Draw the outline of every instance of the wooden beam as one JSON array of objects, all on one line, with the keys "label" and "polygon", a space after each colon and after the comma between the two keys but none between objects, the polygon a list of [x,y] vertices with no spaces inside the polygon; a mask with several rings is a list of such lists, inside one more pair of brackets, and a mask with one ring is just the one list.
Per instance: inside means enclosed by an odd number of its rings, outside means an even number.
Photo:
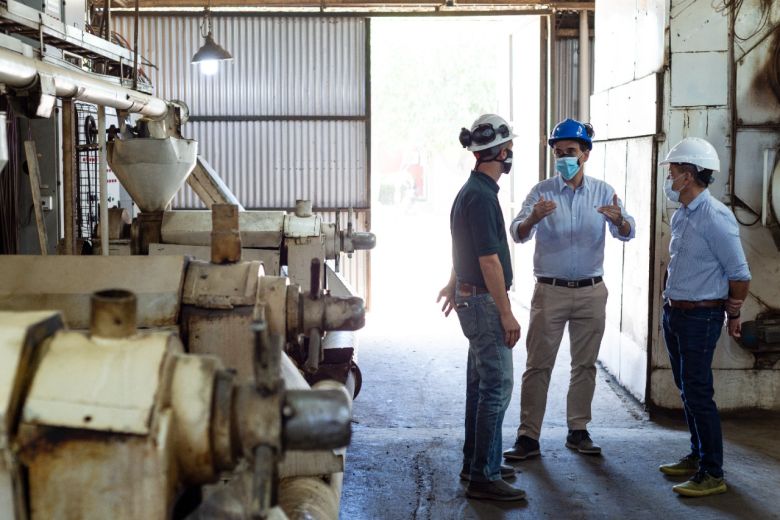
[{"label": "wooden beam", "polygon": [[442,12],[475,11],[536,10],[595,10],[595,1],[551,0],[454,0],[452,5],[447,5],[447,0],[418,2],[399,0],[395,1],[377,0],[325,0],[321,2],[313,0],[197,0],[139,0],[139,7],[143,10],[168,8],[187,9],[185,8],[202,9],[208,6],[221,9],[238,8],[259,8],[272,11],[276,8],[280,11],[300,9],[315,9],[320,10],[337,9],[342,12],[354,9],[356,13],[368,10],[379,13],[386,12],[429,12],[434,9]]},{"label": "wooden beam", "polygon": [[75,138],[76,140],[76,125],[74,120],[76,116],[72,99],[62,98],[62,142],[63,176],[62,196],[63,200],[65,255],[77,254],[76,248],[77,242],[76,209],[77,196]]},{"label": "wooden beam", "polygon": [[33,207],[41,255],[45,256],[48,254],[47,245],[47,237],[45,223],[43,216],[41,200],[40,175],[37,150],[34,140],[25,140],[24,147],[28,169],[28,173],[33,203]]}]

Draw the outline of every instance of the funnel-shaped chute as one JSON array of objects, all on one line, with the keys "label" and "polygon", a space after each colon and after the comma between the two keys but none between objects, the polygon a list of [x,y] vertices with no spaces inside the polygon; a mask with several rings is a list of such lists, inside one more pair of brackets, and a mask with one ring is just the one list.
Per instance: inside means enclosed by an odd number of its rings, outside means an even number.
[{"label": "funnel-shaped chute", "polygon": [[161,138],[151,138],[117,139],[108,145],[108,162],[120,182],[143,212],[163,211],[195,167],[197,154],[197,141],[173,137]]}]

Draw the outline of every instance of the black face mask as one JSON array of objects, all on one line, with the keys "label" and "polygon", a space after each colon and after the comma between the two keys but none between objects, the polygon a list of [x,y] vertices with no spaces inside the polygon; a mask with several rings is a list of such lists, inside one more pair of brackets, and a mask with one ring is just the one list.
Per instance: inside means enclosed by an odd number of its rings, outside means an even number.
[{"label": "black face mask", "polygon": [[512,167],[513,161],[513,153],[511,149],[507,149],[506,157],[502,162],[501,160],[502,173],[507,174],[509,173]]}]

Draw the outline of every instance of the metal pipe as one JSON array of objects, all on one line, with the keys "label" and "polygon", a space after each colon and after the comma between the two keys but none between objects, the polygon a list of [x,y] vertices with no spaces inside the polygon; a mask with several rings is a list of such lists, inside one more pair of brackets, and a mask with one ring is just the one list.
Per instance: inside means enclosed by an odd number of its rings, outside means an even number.
[{"label": "metal pipe", "polygon": [[36,84],[41,76],[47,76],[52,80],[57,97],[74,99],[90,103],[143,114],[151,119],[163,119],[168,111],[168,105],[164,100],[135,91],[96,77],[93,75],[23,56],[8,50],[0,48],[0,82],[17,89],[29,88]]},{"label": "metal pipe", "polygon": [[590,118],[589,114],[590,80],[590,59],[589,36],[588,11],[582,10],[579,14],[579,112],[579,117],[581,122],[588,122]]},{"label": "metal pipe", "polygon": [[109,255],[109,228],[108,205],[107,182],[106,136],[106,121],[105,106],[98,105],[98,123],[99,164],[99,181],[100,213],[99,219],[100,221],[101,253],[104,257]]},{"label": "metal pipe", "polygon": [[136,332],[137,316],[137,299],[134,293],[121,289],[110,289],[96,292],[91,295],[90,332],[94,336],[110,338],[124,338],[132,335]]}]

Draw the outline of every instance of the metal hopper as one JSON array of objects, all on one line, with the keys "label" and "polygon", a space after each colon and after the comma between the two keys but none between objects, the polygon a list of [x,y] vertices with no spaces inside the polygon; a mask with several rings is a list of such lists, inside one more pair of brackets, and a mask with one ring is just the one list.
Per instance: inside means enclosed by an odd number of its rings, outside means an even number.
[{"label": "metal hopper", "polygon": [[197,141],[174,137],[166,138],[151,138],[117,139],[108,144],[108,161],[117,178],[143,212],[163,211],[195,167],[197,154]]}]

